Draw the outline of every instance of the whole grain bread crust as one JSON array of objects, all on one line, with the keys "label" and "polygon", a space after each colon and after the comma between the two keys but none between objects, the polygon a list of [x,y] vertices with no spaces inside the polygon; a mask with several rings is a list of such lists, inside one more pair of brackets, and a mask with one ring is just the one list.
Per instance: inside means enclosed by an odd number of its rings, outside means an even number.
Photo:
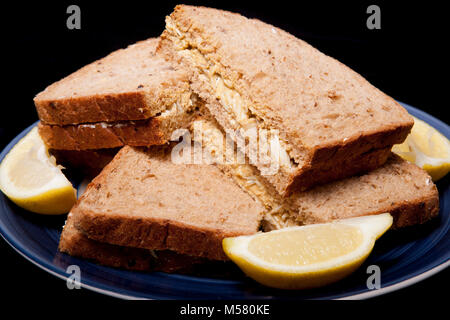
[{"label": "whole grain bread crust", "polygon": [[131,270],[144,271],[159,271],[171,273],[174,272],[190,272],[193,266],[199,263],[205,262],[205,259],[180,254],[167,250],[155,252],[143,249],[119,246],[113,245],[92,240],[87,237],[74,226],[73,222],[73,218],[69,216],[61,235],[58,250],[61,252],[74,256],[91,260],[99,264],[114,267]]},{"label": "whole grain bread crust", "polygon": [[121,147],[125,145],[136,146],[141,146],[162,145],[178,138],[172,135],[175,130],[188,127],[192,121],[203,115],[204,109],[201,101],[197,100],[197,105],[185,108],[183,111],[168,115],[162,115],[144,120],[126,121],[111,123],[93,123],[77,125],[69,125],[63,126],[46,124],[41,122],[38,125],[39,133],[48,148],[59,150],[83,150],[106,149]]},{"label": "whole grain bread crust", "polygon": [[288,196],[296,191],[304,191],[317,185],[323,184],[355,175],[364,173],[375,169],[383,165],[386,161],[391,153],[391,147],[378,149],[372,149],[360,154],[349,154],[346,156],[338,156],[327,161],[318,162],[314,165],[309,165],[300,169],[302,171],[290,179],[293,181],[289,183],[289,187],[283,195]]},{"label": "whole grain bread crust", "polygon": [[78,214],[75,223],[76,227],[82,231],[90,239],[115,245],[154,250],[171,250],[181,254],[191,255],[206,258],[212,260],[229,260],[222,248],[222,240],[227,237],[239,236],[243,234],[227,233],[217,230],[205,230],[188,225],[186,225],[172,221],[165,221],[145,219],[130,219],[129,217],[116,214],[100,214],[97,212],[83,211],[82,214]]},{"label": "whole grain bread crust", "polygon": [[439,212],[439,194],[436,188],[436,192],[432,194],[417,200],[413,202],[404,202],[400,205],[394,206],[384,211],[390,212],[394,219],[392,229],[401,228],[414,225],[422,224],[437,216]]},{"label": "whole grain bread crust", "polygon": [[[422,224],[437,216],[439,212],[439,196],[436,188],[436,192],[414,200],[415,201],[406,201],[398,202],[390,206],[373,211],[361,213],[365,216],[370,215],[374,215],[388,212],[392,215],[394,220],[391,229],[397,229],[415,225]],[[319,219],[316,217],[312,218],[305,215],[304,218],[304,224],[324,223],[332,221],[327,219]],[[263,224],[267,232],[273,229],[267,222]],[[349,216],[344,218],[350,218]]]},{"label": "whole grain bread crust", "polygon": [[41,121],[38,126],[39,133],[47,146],[52,149],[63,150],[85,150],[115,148],[125,146],[123,145],[140,146],[160,145],[167,143],[167,134],[163,132],[161,119],[157,117],[144,120],[116,123],[109,126],[98,124],[76,125],[68,125],[64,126],[43,124]]}]

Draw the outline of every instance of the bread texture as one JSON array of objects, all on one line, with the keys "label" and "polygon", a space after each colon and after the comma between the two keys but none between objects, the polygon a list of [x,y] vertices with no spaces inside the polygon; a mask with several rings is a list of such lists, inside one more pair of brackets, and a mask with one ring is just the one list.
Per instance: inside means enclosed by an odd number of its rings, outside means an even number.
[{"label": "bread texture", "polygon": [[171,147],[153,147],[147,150],[125,146],[94,180],[88,186],[86,191],[71,211],[75,218],[75,226],[91,239],[117,245],[156,250],[170,250],[180,253],[215,260],[227,260],[222,248],[222,238],[256,233],[259,228],[263,208],[216,167],[209,165],[178,164],[171,161]]},{"label": "bread texture", "polygon": [[[319,183],[324,183],[374,169],[374,165],[379,166],[382,162],[373,160],[356,165],[348,165],[363,154],[377,155],[376,150],[383,150],[403,141],[413,125],[413,119],[398,103],[374,87],[361,76],[344,65],[284,31],[258,20],[249,19],[237,14],[209,8],[179,5],[166,20],[166,26],[158,50],[179,59],[194,69],[191,88],[207,103],[207,107],[223,128],[230,130],[245,130],[253,128],[274,130],[278,132],[281,149],[285,159],[277,173],[267,175],[267,180],[274,185],[279,193],[286,197],[295,190],[305,190]],[[253,161],[259,170],[264,174],[264,164]],[[324,174],[331,166],[334,172],[328,176]]]},{"label": "bread texture", "polygon": [[92,240],[87,237],[75,227],[74,222],[73,215],[69,214],[68,218],[61,234],[58,251],[74,256],[91,260],[99,264],[107,266],[140,271],[160,271],[170,273],[176,272],[181,273],[187,273],[192,271],[194,265],[205,262],[205,259],[179,254],[168,250],[154,251],[144,249],[125,247],[103,243]]},{"label": "bread texture", "polygon": [[40,119],[45,124],[60,125],[101,122],[110,122],[132,120],[142,120],[153,117],[169,108],[176,103],[180,103],[180,96],[189,95],[188,70],[169,61],[154,52],[159,40],[160,39],[152,38],[129,46],[125,49],[118,50],[105,57],[86,66],[48,87],[33,99]]}]

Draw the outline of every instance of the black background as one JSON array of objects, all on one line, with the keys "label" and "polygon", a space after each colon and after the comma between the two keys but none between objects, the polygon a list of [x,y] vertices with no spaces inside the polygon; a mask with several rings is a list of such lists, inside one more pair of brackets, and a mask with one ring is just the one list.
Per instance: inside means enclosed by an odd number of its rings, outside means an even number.
[{"label": "black background", "polygon": [[[323,52],[336,58],[362,75],[378,88],[396,99],[417,107],[449,123],[448,80],[448,50],[444,43],[448,41],[448,24],[445,10],[438,2],[366,1],[351,2],[297,1],[247,2],[223,1],[191,2],[226,9],[273,24],[305,40]],[[38,119],[31,99],[48,85],[92,61],[138,40],[160,35],[164,27],[164,16],[169,14],[176,2],[135,1],[111,2],[61,1],[53,4],[44,2],[31,4],[19,2],[2,4],[1,11],[3,86],[0,120],[0,147],[4,147],[12,138]],[[98,294],[85,290],[67,290],[64,282],[40,270],[14,252],[4,241],[0,241],[0,262],[1,290],[19,298],[27,297],[60,298],[90,297],[101,298]],[[441,296],[439,288],[449,284],[449,270],[411,287],[374,300],[383,302],[426,298],[434,300]],[[81,30],[67,30],[66,25],[66,9],[72,3],[81,7]],[[375,3],[381,7],[381,30],[368,30],[366,26],[367,6]]]}]

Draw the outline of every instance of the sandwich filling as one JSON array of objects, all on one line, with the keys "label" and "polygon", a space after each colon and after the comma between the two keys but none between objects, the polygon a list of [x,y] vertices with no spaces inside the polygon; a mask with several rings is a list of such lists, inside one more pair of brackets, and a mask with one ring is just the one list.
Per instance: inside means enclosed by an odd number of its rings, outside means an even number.
[{"label": "sandwich filling", "polygon": [[[292,150],[292,146],[284,138],[280,137],[278,132],[272,134],[275,130],[271,128],[259,117],[255,114],[250,102],[243,98],[241,94],[233,87],[232,83],[221,75],[217,66],[211,61],[196,47],[194,43],[189,42],[175,24],[169,16],[166,21],[166,29],[170,32],[171,40],[179,54],[188,59],[198,72],[201,80],[210,86],[211,93],[219,100],[221,106],[225,112],[229,126],[243,136],[245,143],[245,147],[248,153],[249,160],[258,167],[263,175],[269,175],[278,172],[273,172],[273,170],[266,170],[269,165],[267,161],[262,163],[258,157],[259,153],[254,150],[255,146],[248,143],[254,139],[254,133],[259,133],[263,130],[271,130],[271,150],[270,160],[277,162],[279,171],[289,177],[304,160],[300,156],[294,157]],[[261,139],[259,139],[260,147],[261,151]]]},{"label": "sandwich filling", "polygon": [[[240,186],[245,191],[254,199],[262,204],[265,208],[263,220],[263,226],[266,231],[274,229],[278,229],[292,225],[298,225],[298,222],[294,222],[292,217],[296,216],[297,210],[291,206],[288,199],[283,199],[261,174],[255,166],[251,165],[246,157],[242,154],[240,150],[229,145],[231,141],[227,140],[223,132],[215,122],[203,119],[200,119],[193,122],[191,128],[194,132],[194,140],[201,141],[202,147],[208,152],[211,162],[216,164]],[[240,159],[244,159],[243,163]]]}]

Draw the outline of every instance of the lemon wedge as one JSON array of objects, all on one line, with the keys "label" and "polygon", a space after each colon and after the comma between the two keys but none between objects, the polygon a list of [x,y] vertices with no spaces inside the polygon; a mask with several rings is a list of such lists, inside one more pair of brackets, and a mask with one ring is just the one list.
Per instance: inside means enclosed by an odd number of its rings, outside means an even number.
[{"label": "lemon wedge", "polygon": [[0,166],[0,190],[17,205],[25,209],[36,213],[47,214],[62,214],[68,212],[76,201],[76,191],[68,180],[61,171],[61,167],[57,166],[54,157],[50,156],[46,147],[38,132],[37,127],[34,127],[30,132],[17,143],[5,157]]},{"label": "lemon wedge", "polygon": [[428,172],[434,181],[436,181],[445,176],[450,170],[450,144],[449,140],[434,128],[423,121],[414,117],[414,125],[410,134],[402,144],[394,145],[392,151],[396,153],[406,160],[414,163]]},{"label": "lemon wedge", "polygon": [[384,214],[339,220],[329,223],[292,227],[270,232],[224,239],[223,248],[228,257],[234,262],[251,278],[267,286],[283,289],[303,289],[323,286],[339,280],[356,270],[370,254],[375,242],[392,224],[393,218],[388,212]]}]

